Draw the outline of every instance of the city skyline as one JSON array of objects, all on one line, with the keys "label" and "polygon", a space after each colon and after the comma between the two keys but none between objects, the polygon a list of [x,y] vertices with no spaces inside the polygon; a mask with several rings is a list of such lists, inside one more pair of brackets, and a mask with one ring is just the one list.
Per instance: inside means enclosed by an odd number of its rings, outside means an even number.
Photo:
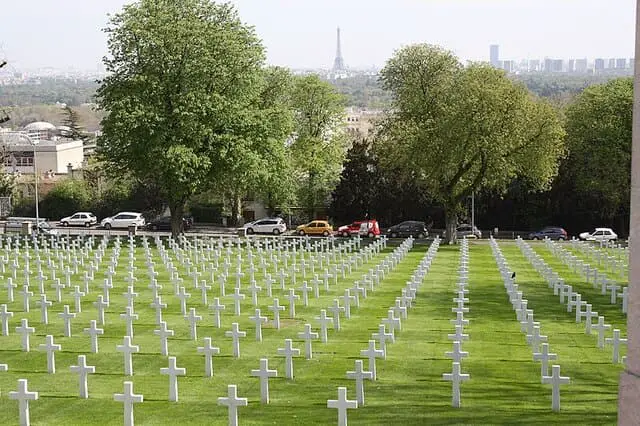
[{"label": "city skyline", "polygon": [[[529,58],[633,58],[634,0],[618,0],[616,9],[604,0],[565,0],[561,2],[549,0],[522,0],[517,3],[495,0],[470,1],[466,0],[396,0],[390,8],[390,2],[357,0],[344,1],[328,0],[321,2],[233,0],[243,21],[254,26],[267,51],[267,63],[301,69],[331,68],[336,54],[336,26],[341,28],[343,63],[351,69],[381,67],[396,49],[409,44],[423,42],[437,44],[453,51],[463,60],[489,61],[489,44],[500,45],[500,58],[514,60]],[[0,29],[0,58],[7,59],[15,70],[51,67],[59,69],[98,70],[101,59],[107,52],[106,37],[101,30],[107,24],[107,14],[119,12],[127,0],[102,0],[87,8],[81,0],[25,0],[3,6],[4,23]]]}]

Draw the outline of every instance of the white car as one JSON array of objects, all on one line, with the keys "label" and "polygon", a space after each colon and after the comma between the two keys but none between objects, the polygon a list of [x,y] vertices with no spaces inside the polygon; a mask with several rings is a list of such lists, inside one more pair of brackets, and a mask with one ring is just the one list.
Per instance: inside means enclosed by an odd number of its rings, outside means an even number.
[{"label": "white car", "polygon": [[287,228],[285,221],[281,218],[266,218],[259,220],[245,224],[243,227],[246,231],[247,234],[261,233],[265,233],[269,234],[278,235],[286,232]]},{"label": "white car", "polygon": [[579,234],[579,238],[586,241],[591,241],[602,242],[613,241],[617,240],[618,236],[612,229],[608,228],[595,228],[595,231],[591,232],[584,232]]},{"label": "white car", "polygon": [[93,213],[89,212],[78,212],[70,216],[66,217],[59,220],[59,224],[66,227],[69,226],[80,226],[89,227],[97,223],[97,217]]},{"label": "white car", "polygon": [[121,212],[113,216],[106,218],[101,221],[100,226],[108,230],[114,228],[123,228],[125,229],[132,225],[139,227],[143,227],[146,223],[144,218],[141,213],[131,212]]}]

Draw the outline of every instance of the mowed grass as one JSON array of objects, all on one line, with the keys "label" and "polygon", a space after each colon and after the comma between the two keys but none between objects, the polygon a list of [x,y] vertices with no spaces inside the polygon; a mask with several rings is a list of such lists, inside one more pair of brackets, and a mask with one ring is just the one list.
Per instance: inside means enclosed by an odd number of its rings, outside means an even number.
[{"label": "mowed grass", "polygon": [[[192,341],[171,283],[155,248],[153,253],[164,303],[168,304],[163,317],[176,336],[169,339],[169,352],[188,373],[179,379],[179,402],[168,402],[168,377],[158,373],[168,360],[160,354],[159,338],[153,334],[155,319],[142,248],[137,248],[136,313],[141,317],[134,324],[134,344],[140,345],[140,353],[133,355],[134,377],[123,376],[123,355],[115,350],[125,331],[125,323],[118,315],[124,313],[128,248],[123,244],[118,268],[98,354],[90,354],[90,338],[81,332],[97,314],[91,303],[96,300],[110,254],[109,249],[89,295],[83,300],[83,311],[73,322],[73,337],[62,338],[62,321],[57,315],[67,303],[73,308],[73,299],[66,289],[63,302],[49,309],[49,326],[40,324],[40,311],[33,303],[31,313],[23,314],[20,294],[8,309],[16,313],[10,324],[11,336],[0,336],[0,363],[9,364],[9,371],[0,374],[2,424],[18,424],[18,403],[6,397],[21,377],[29,380],[29,389],[40,393],[40,400],[30,403],[32,425],[122,424],[123,405],[113,400],[113,394],[122,392],[124,381],[133,380],[135,393],[143,394],[145,401],[133,407],[137,425],[165,425],[179,422],[192,425],[227,423],[227,408],[217,405],[217,397],[226,396],[227,384],[237,384],[239,396],[249,398],[249,406],[239,408],[240,424],[287,425],[335,424],[338,411],[326,408],[326,401],[337,397],[337,386],[348,386],[350,399],[355,399],[354,382],[345,378],[360,355],[429,247],[417,244],[391,274],[352,311],[352,319],[341,318],[342,331],[329,330],[328,343],[313,341],[313,360],[304,360],[304,342],[296,336],[308,322],[318,331],[315,316],[391,252],[391,248],[331,286],[331,291],[317,299],[310,295],[308,308],[298,301],[296,320],[288,320],[288,309],[282,313],[282,328],[263,327],[263,343],[255,342],[255,329],[248,317],[254,313],[246,275],[243,280],[243,292],[247,294],[240,318],[233,315],[233,300],[228,296],[220,298],[226,306],[220,330],[213,327],[212,313],[203,306],[200,295],[181,266],[180,273],[191,296],[187,304],[204,317],[198,327],[198,341]],[[563,376],[571,376],[572,384],[561,388],[562,412],[551,412],[551,386],[540,384],[540,370],[511,307],[487,242],[471,243],[470,262],[468,333],[471,339],[462,345],[470,355],[462,361],[462,371],[472,377],[461,385],[462,409],[451,408],[451,383],[442,380],[442,374],[451,371],[451,360],[444,355],[453,348],[446,334],[454,332],[452,309],[459,261],[459,247],[441,246],[395,343],[388,345],[387,360],[377,360],[378,381],[365,383],[366,406],[349,411],[349,424],[384,425],[395,423],[416,424],[612,424],[616,422],[618,376],[622,367],[611,363],[611,348],[597,349],[595,335],[585,336],[583,324],[578,324],[511,242],[500,244],[545,335],[549,336],[550,350],[558,354]],[[89,376],[89,400],[78,399],[77,376],[68,370],[80,354],[86,354],[88,363],[96,366],[96,374]],[[270,368],[278,370],[279,377],[270,380],[270,405],[261,405],[258,379],[250,376],[250,369],[257,369],[261,357],[268,358]],[[284,379],[284,359],[275,353],[291,337],[302,355],[294,360],[294,381]],[[208,335],[222,353],[214,358],[214,378],[204,378],[204,357],[195,350]],[[46,353],[34,350],[51,333],[64,350],[56,354],[57,374],[46,373]],[[13,331],[23,317],[37,330],[31,341],[32,352],[25,353],[20,350],[20,336]],[[232,358],[231,339],[223,336],[235,321],[247,335],[240,343],[241,359]],[[273,319],[264,289],[258,301],[263,314]],[[284,305],[289,305],[277,282],[272,293]],[[219,295],[217,285],[208,293],[210,304]],[[226,294],[230,295],[236,278],[228,277]],[[0,287],[0,304],[7,302],[5,289]],[[621,319],[613,322],[626,335]],[[578,279],[558,269],[564,279]],[[262,282],[262,272],[255,273],[259,286]],[[54,292],[47,288],[48,299],[54,300]],[[73,280],[81,286],[80,275]],[[32,278],[32,291],[38,287]],[[297,288],[303,283],[299,274]]]}]

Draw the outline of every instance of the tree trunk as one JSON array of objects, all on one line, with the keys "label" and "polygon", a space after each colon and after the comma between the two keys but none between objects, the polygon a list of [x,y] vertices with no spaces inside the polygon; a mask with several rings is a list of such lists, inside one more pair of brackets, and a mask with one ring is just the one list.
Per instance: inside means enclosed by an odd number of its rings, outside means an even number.
[{"label": "tree trunk", "polygon": [[171,228],[172,236],[175,238],[184,232],[184,228],[183,217],[185,202],[176,202],[169,205],[171,217]]},{"label": "tree trunk", "polygon": [[456,231],[458,218],[456,209],[451,207],[445,208],[446,224],[446,231],[445,236],[447,244],[457,244],[457,235]]},{"label": "tree trunk", "polygon": [[237,226],[239,223],[241,211],[241,204],[242,202],[240,197],[235,194],[232,194],[230,199],[231,203],[231,215],[230,226]]}]

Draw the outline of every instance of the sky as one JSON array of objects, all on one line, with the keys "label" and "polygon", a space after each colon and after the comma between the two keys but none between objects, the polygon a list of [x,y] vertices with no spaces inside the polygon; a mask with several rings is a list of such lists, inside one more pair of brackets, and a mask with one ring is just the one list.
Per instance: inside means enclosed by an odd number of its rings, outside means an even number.
[{"label": "sky", "polygon": [[[242,20],[255,28],[267,48],[267,63],[295,68],[331,68],[336,50],[336,27],[341,27],[343,58],[350,68],[381,67],[396,49],[409,44],[426,42],[442,46],[453,51],[463,60],[488,60],[489,44],[500,44],[500,59],[513,59],[554,57],[559,58],[634,57],[635,0],[264,0],[230,0],[238,9]],[[2,0],[0,27],[0,59],[7,59],[16,70],[46,67],[65,69],[97,70],[103,56],[107,54],[106,36],[101,30],[106,25],[109,13],[117,13],[129,0]]]}]

